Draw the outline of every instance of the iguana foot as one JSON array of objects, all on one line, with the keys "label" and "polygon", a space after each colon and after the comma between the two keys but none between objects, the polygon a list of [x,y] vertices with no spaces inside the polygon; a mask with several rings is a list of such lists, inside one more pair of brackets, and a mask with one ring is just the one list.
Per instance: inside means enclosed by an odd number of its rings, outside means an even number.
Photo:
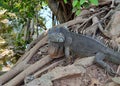
[{"label": "iguana foot", "polygon": [[116,72],[112,69],[114,68],[111,68],[108,64],[105,69],[109,74],[109,75],[114,76],[116,75]]},{"label": "iguana foot", "polygon": [[74,61],[72,57],[70,56],[69,58],[65,58],[65,66],[69,64],[72,64]]}]

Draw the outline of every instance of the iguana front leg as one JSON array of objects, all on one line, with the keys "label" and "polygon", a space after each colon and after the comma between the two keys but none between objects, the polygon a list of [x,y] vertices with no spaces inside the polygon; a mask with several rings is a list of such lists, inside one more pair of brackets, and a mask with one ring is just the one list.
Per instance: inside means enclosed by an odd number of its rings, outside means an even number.
[{"label": "iguana front leg", "polygon": [[67,37],[67,39],[66,39],[64,47],[65,47],[65,54],[66,60],[66,64],[71,63],[72,63],[72,56],[70,56],[70,50],[71,52],[70,47],[72,43],[72,38],[71,37]]},{"label": "iguana front leg", "polygon": [[116,74],[114,70],[106,63],[103,61],[105,59],[106,55],[102,53],[97,53],[95,57],[95,62],[97,63],[105,69],[110,75],[114,76]]},{"label": "iguana front leg", "polygon": [[71,47],[67,46],[65,48],[65,55],[66,59],[65,62],[66,64],[64,65],[69,65],[67,64],[71,63],[72,56],[71,58],[70,53],[70,48]]}]

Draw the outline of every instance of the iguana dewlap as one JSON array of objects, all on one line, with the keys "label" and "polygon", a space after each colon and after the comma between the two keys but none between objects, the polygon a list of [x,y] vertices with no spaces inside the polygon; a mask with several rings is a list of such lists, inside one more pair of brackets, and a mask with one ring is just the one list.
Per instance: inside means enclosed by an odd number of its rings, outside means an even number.
[{"label": "iguana dewlap", "polygon": [[[49,43],[48,45],[50,46],[48,46],[48,53],[50,55],[51,58],[60,58],[60,56],[64,56],[64,52],[63,51],[65,51],[63,50],[63,47],[58,45],[58,44],[55,43]],[[59,57],[58,57],[59,56]]]}]

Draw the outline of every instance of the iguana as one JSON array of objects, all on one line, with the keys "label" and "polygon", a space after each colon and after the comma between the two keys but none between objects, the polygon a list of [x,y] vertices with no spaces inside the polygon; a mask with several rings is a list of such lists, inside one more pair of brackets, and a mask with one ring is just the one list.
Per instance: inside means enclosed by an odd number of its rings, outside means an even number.
[{"label": "iguana", "polygon": [[80,34],[77,34],[68,30],[64,27],[60,27],[58,28],[50,29],[48,32],[48,41],[52,43],[55,43],[59,45],[59,44],[63,46],[62,47],[64,46],[64,51],[66,58],[69,58],[70,56],[70,51],[71,51],[75,54],[79,55],[83,57],[90,56],[95,56],[95,62],[99,64],[101,66],[111,75],[115,75],[115,73],[113,69],[106,63],[103,60],[105,59],[113,62],[117,64],[120,64],[120,53],[115,51],[112,49],[107,47],[102,43],[91,37]]}]

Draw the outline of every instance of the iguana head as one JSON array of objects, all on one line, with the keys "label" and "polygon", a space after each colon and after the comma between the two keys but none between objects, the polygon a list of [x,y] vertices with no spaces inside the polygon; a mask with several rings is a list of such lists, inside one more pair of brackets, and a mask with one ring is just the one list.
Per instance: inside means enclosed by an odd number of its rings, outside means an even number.
[{"label": "iguana head", "polygon": [[65,41],[65,39],[64,35],[60,32],[60,28],[55,28],[57,29],[50,29],[48,32],[48,41],[53,42],[57,42],[61,43]]}]

